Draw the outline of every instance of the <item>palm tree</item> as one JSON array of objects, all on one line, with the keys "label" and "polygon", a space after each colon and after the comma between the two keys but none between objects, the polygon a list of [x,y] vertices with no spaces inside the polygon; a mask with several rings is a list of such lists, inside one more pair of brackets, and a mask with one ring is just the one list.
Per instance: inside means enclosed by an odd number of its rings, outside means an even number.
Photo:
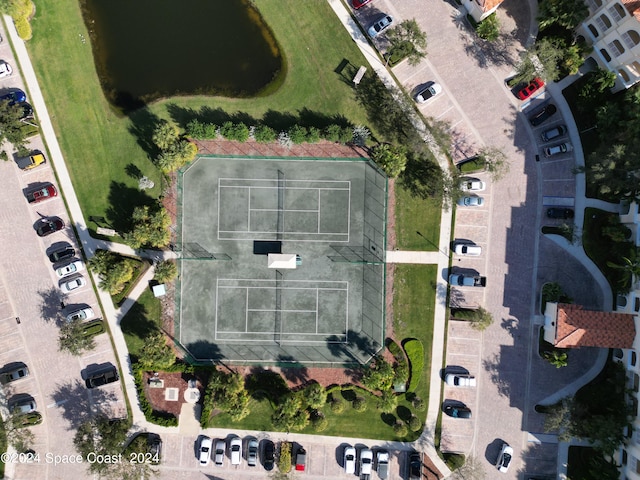
[{"label": "palm tree", "polygon": [[633,248],[630,252],[628,257],[622,257],[620,263],[615,263],[610,261],[606,262],[608,267],[618,270],[621,270],[624,276],[619,283],[620,289],[628,292],[636,280],[636,279],[640,278],[640,256],[637,248]]}]

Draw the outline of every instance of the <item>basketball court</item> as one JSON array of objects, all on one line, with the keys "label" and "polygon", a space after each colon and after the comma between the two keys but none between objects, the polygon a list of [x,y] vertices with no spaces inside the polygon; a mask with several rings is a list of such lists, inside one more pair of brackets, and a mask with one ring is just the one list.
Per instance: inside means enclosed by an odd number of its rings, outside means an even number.
[{"label": "basketball court", "polygon": [[177,306],[176,337],[197,361],[223,360],[237,363],[318,364],[352,364],[365,362],[382,347],[384,340],[384,256],[385,246],[386,178],[366,160],[242,158],[200,157],[179,174],[178,252],[181,258]]}]

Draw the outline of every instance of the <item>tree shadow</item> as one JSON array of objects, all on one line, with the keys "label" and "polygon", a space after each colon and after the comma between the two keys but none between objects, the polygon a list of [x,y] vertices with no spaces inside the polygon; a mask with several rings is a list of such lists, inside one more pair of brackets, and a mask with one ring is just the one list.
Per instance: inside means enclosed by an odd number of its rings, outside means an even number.
[{"label": "tree shadow", "polygon": [[289,355],[279,354],[276,360],[279,363],[285,363],[289,366],[281,368],[281,372],[284,376],[286,380],[295,384],[305,384],[309,379],[309,375],[308,368],[299,362],[293,357]]},{"label": "tree shadow", "polygon": [[52,287],[47,290],[42,290],[38,291],[42,301],[40,305],[40,317],[47,322],[55,322],[58,324],[62,321],[61,310],[64,306],[68,296],[58,288]]},{"label": "tree shadow", "polygon": [[69,422],[69,426],[68,430],[75,430],[83,423],[89,420],[96,415],[103,414],[110,418],[110,411],[107,404],[118,401],[116,394],[103,389],[92,389],[90,394],[85,385],[78,380],[60,385],[53,393],[52,397],[58,408],[62,409],[62,416]]},{"label": "tree shadow", "polygon": [[381,413],[380,416],[381,420],[387,425],[392,427],[396,423],[397,419],[395,415],[388,413]]},{"label": "tree shadow", "polygon": [[329,115],[319,112],[313,111],[305,107],[301,110],[298,111],[299,123],[306,127],[316,127],[320,129],[324,129],[330,125],[338,125],[342,127],[346,127],[352,125],[344,115]]},{"label": "tree shadow", "polygon": [[111,182],[109,195],[108,198],[109,206],[106,212],[107,217],[110,223],[117,232],[125,232],[129,231],[133,228],[132,215],[135,208],[141,206],[153,206],[158,203],[146,193],[136,188],[130,187],[120,182]]},{"label": "tree shadow", "polygon": [[138,181],[141,177],[142,179],[143,174],[139,167],[132,163],[130,163],[125,167],[125,171],[128,176]]},{"label": "tree shadow", "polygon": [[203,340],[198,341],[182,345],[187,355],[189,363],[197,363],[206,361],[209,362],[219,362],[225,358],[217,344],[216,344]]},{"label": "tree shadow", "polygon": [[254,399],[261,399],[266,395],[269,399],[275,403],[279,403],[280,399],[288,395],[290,391],[282,376],[278,373],[270,370],[266,370],[261,367],[253,367],[247,376],[245,381],[245,385],[248,392]]},{"label": "tree shadow", "polygon": [[144,151],[152,162],[161,152],[153,142],[153,133],[156,126],[160,123],[161,119],[150,111],[146,106],[130,113],[129,118],[131,124],[128,129],[131,134],[135,136],[138,144]]},{"label": "tree shadow", "polygon": [[502,396],[509,398],[511,391],[510,384],[501,378],[500,372],[501,366],[501,362],[499,354],[494,354],[491,358],[482,360],[484,370],[488,373],[491,380],[497,387],[498,393]]},{"label": "tree shadow", "polygon": [[398,418],[406,422],[410,419],[413,415],[410,409],[404,406],[401,405],[397,406],[396,411]]},{"label": "tree shadow", "polygon": [[442,175],[442,170],[432,157],[408,151],[406,167],[400,178],[402,186],[408,190],[413,196],[424,199],[427,198],[436,198],[440,196],[443,188]]}]

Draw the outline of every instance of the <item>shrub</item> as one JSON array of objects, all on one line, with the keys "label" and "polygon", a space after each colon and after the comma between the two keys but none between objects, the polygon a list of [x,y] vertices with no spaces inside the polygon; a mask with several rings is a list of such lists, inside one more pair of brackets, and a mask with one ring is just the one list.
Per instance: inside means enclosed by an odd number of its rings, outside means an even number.
[{"label": "shrub", "polygon": [[249,137],[249,128],[243,123],[239,123],[235,124],[230,121],[226,121],[220,128],[220,134],[225,138],[229,140],[233,140],[243,142],[247,141]]},{"label": "shrub", "polygon": [[414,409],[421,412],[426,410],[426,404],[422,398],[416,396],[412,401],[412,406],[413,404]]},{"label": "shrub", "polygon": [[332,412],[338,414],[343,413],[346,407],[344,401],[343,401],[339,398],[334,398],[331,400],[330,407],[332,411]]},{"label": "shrub", "polygon": [[384,413],[389,413],[393,412],[396,408],[398,403],[398,397],[390,391],[385,391],[379,398],[377,404],[377,408]]},{"label": "shrub", "polygon": [[257,142],[262,143],[267,143],[274,142],[277,138],[277,134],[275,130],[265,125],[257,125],[254,130],[254,138]]},{"label": "shrub", "polygon": [[294,125],[289,129],[288,134],[293,144],[301,144],[305,142],[307,138],[307,129],[299,125]]},{"label": "shrub", "polygon": [[409,339],[403,342],[403,347],[409,362],[410,372],[410,380],[408,389],[408,392],[413,392],[417,387],[421,379],[424,363],[424,348],[422,342],[417,339]]},{"label": "shrub", "polygon": [[187,136],[192,138],[199,139],[205,139],[205,124],[195,119],[189,122],[186,127],[185,132]]},{"label": "shrub", "polygon": [[482,21],[476,28],[476,31],[479,37],[488,41],[493,41],[497,40],[500,34],[500,28],[499,21],[495,13],[493,13]]},{"label": "shrub", "polygon": [[14,23],[18,34],[20,38],[24,40],[28,40],[32,38],[32,28],[27,18],[26,17],[14,18]]},{"label": "shrub", "polygon": [[169,413],[155,411],[147,399],[144,391],[143,382],[143,378],[144,370],[137,365],[134,365],[134,374],[136,382],[136,387],[138,395],[138,401],[147,421],[164,426],[178,426],[178,418]]},{"label": "shrub", "polygon": [[278,468],[280,472],[286,474],[291,471],[292,464],[292,460],[291,453],[292,447],[290,442],[281,442],[280,447],[277,463]]},{"label": "shrub", "polygon": [[371,390],[377,390],[384,391],[390,389],[393,383],[394,377],[394,372],[392,367],[382,356],[377,356],[368,366],[364,367],[364,372],[362,380],[362,384],[367,388]]},{"label": "shrub", "polygon": [[306,141],[309,143],[316,143],[320,140],[321,136],[321,130],[316,127],[310,126],[307,132]]},{"label": "shrub", "polygon": [[154,279],[160,283],[164,283],[172,280],[176,278],[178,274],[177,266],[175,262],[171,260],[165,260],[158,263],[155,268]]},{"label": "shrub", "polygon": [[367,406],[365,397],[357,396],[352,402],[352,406],[354,410],[358,412],[362,412],[366,411]]},{"label": "shrub", "polygon": [[444,460],[449,469],[453,471],[458,469],[464,465],[465,461],[465,457],[463,454],[447,453],[443,453]]},{"label": "shrub", "polygon": [[422,423],[420,419],[416,416],[412,415],[408,422],[408,425],[411,430],[411,431],[415,432],[419,431],[422,427]]},{"label": "shrub", "polygon": [[313,416],[312,421],[312,427],[315,432],[321,432],[325,430],[328,426],[328,421],[324,414],[320,412]]},{"label": "shrub", "polygon": [[324,131],[324,135],[325,139],[332,142],[336,142],[336,143],[341,141],[342,129],[339,125],[333,124],[326,127]]},{"label": "shrub", "polygon": [[105,332],[104,320],[100,319],[96,319],[85,323],[83,326],[84,330],[84,336],[95,336]]},{"label": "shrub", "polygon": [[205,124],[204,138],[207,139],[215,139],[218,137],[220,128],[215,124],[211,123],[209,123]]},{"label": "shrub", "polygon": [[405,354],[400,346],[392,339],[388,339],[387,343],[387,347],[394,358],[396,363],[394,366],[395,379],[395,383],[401,383],[405,384],[409,379],[409,367],[406,359]]},{"label": "shrub", "polygon": [[408,429],[405,423],[401,421],[398,421],[394,424],[393,429],[395,434],[399,437],[405,437],[408,433]]},{"label": "shrub", "polygon": [[471,323],[471,327],[482,332],[484,330],[493,323],[493,318],[490,312],[482,307],[475,309],[457,309],[452,311],[452,316],[457,319],[469,321]]},{"label": "shrub", "polygon": [[354,137],[352,127],[343,127],[340,136],[340,142],[344,144],[347,144],[352,142]]},{"label": "shrub", "polygon": [[323,407],[326,403],[327,395],[326,391],[323,386],[317,383],[313,383],[306,388],[303,392],[304,397],[308,406],[314,409],[318,409]]}]

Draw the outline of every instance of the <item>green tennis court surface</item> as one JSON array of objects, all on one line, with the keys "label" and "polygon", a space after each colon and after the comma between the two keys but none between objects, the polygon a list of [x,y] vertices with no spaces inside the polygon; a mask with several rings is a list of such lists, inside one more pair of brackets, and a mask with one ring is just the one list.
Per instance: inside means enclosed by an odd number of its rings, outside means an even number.
[{"label": "green tennis court surface", "polygon": [[201,157],[179,174],[178,250],[182,258],[177,302],[176,337],[197,361],[223,360],[238,363],[352,364],[365,362],[382,347],[384,340],[384,274],[386,178],[365,160],[318,160]]}]

